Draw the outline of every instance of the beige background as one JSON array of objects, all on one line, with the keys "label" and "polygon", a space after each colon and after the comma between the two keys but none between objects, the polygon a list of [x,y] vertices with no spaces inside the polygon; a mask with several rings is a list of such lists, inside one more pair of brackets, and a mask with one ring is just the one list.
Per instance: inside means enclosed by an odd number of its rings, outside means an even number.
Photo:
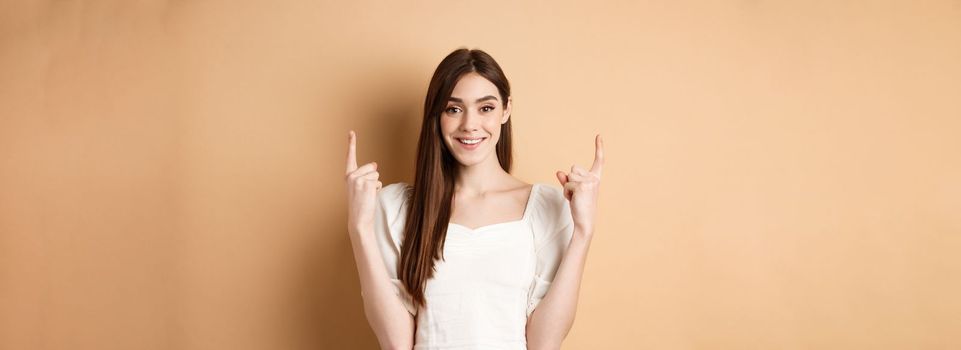
[{"label": "beige background", "polygon": [[439,59],[458,46],[484,48],[503,65],[515,90],[516,175],[527,181],[556,184],[553,171],[591,163],[595,132],[606,137],[607,155],[599,226],[586,269],[576,323],[564,349],[958,349],[961,342],[961,94],[961,1],[837,1],[611,2],[582,5],[533,2],[223,1],[5,1],[0,2],[0,349],[376,349],[364,316],[347,235],[342,181],[347,129],[358,130],[360,162],[378,161],[385,183],[412,180],[414,149],[427,82]]}]

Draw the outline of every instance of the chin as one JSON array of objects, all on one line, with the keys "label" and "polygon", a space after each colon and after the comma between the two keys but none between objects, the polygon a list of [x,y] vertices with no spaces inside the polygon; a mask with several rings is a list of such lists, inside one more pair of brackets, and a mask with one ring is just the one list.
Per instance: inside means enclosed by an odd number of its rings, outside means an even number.
[{"label": "chin", "polygon": [[486,157],[482,157],[477,155],[468,155],[466,156],[462,154],[453,154],[453,158],[462,166],[470,166],[477,165],[483,163]]},{"label": "chin", "polygon": [[460,165],[465,166],[471,166],[476,165],[482,163],[482,159],[465,159],[460,157],[454,156],[455,159]]}]

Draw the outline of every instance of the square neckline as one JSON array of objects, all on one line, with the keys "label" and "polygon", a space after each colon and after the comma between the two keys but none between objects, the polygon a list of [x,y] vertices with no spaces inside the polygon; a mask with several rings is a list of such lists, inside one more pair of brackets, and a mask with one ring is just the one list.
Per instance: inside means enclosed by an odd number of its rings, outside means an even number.
[{"label": "square neckline", "polygon": [[539,183],[533,183],[528,198],[525,204],[524,212],[521,219],[514,220],[496,223],[480,226],[476,228],[472,228],[449,221],[448,225],[448,229],[456,226],[470,233],[473,233],[494,227],[525,222],[531,214],[530,213],[533,200],[539,187]]}]

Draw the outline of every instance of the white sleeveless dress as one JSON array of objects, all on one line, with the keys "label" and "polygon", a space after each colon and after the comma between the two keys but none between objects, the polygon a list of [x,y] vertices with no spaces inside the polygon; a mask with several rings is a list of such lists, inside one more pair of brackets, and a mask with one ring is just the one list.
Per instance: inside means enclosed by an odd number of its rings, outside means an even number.
[{"label": "white sleeveless dress", "polygon": [[409,184],[398,182],[384,187],[378,191],[378,205],[375,220],[375,232],[384,263],[398,296],[416,320],[415,349],[526,349],[526,323],[529,316],[547,292],[573,233],[573,224],[568,200],[564,197],[560,187],[534,183],[522,219],[488,225],[472,229],[453,223],[449,223],[444,252],[444,260],[436,261],[434,276],[428,282],[425,291],[427,306],[417,311],[412,305],[410,297],[397,275],[399,259],[407,208],[404,193]]}]

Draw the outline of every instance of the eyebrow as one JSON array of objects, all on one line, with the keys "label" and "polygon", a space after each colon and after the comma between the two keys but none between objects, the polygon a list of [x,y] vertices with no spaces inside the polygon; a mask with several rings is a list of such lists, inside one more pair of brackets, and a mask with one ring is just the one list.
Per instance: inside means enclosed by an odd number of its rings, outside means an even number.
[{"label": "eyebrow", "polygon": [[[491,95],[487,95],[476,100],[476,103],[478,103],[490,100],[497,100],[496,96]],[[450,101],[462,103],[463,101],[461,98],[451,97],[450,96],[449,101]]]}]

